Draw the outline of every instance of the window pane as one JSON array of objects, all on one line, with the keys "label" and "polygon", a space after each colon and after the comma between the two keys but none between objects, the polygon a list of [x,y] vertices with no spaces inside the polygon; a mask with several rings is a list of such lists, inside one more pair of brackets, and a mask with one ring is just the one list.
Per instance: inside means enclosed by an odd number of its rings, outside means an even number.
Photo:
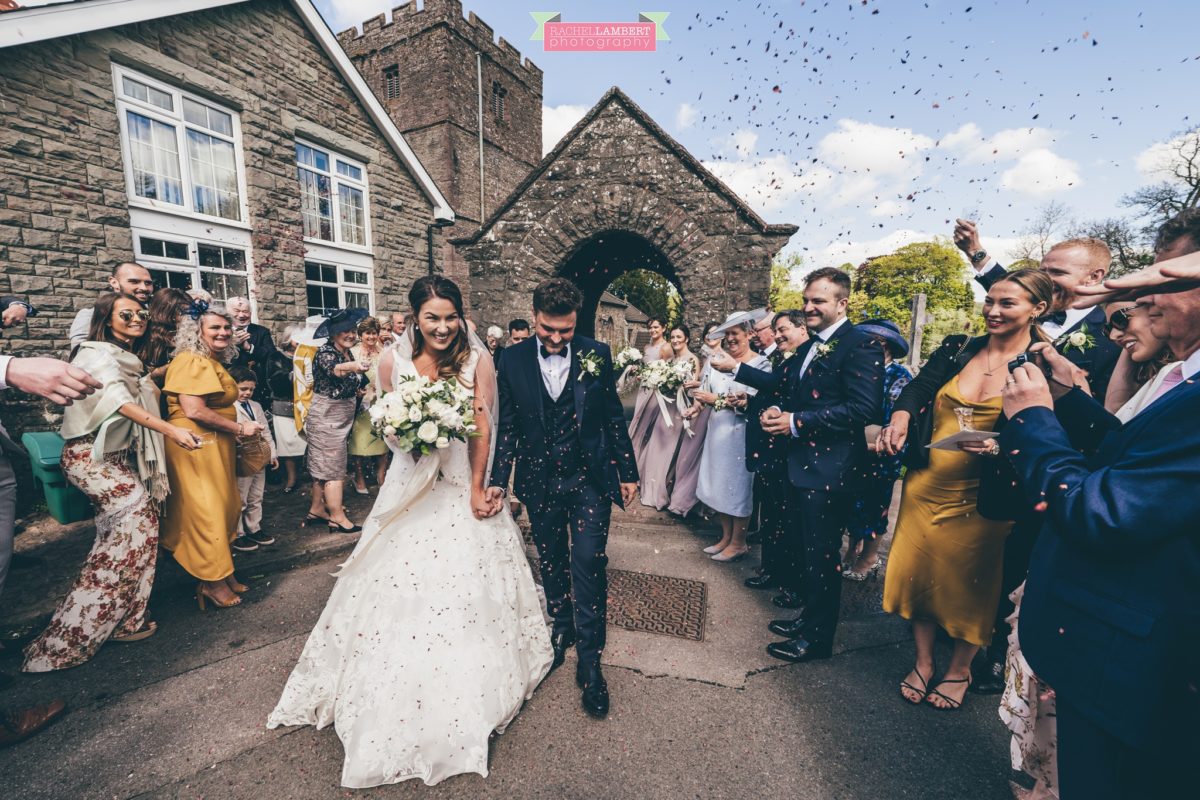
[{"label": "window pane", "polygon": [[330,196],[330,182],[329,178],[304,168],[297,169],[301,192],[301,205],[304,237],[333,241],[332,211]]},{"label": "window pane", "polygon": [[362,181],[362,170],[358,167],[339,160],[337,163],[337,173],[359,181]]},{"label": "window pane", "polygon": [[321,171],[329,171],[328,155],[322,151],[316,149],[302,144],[297,143],[296,148],[298,164],[312,167]]},{"label": "window pane", "polygon": [[312,284],[307,284],[307,313],[311,315],[322,314],[327,310],[332,310],[339,307],[337,287],[329,287]]},{"label": "window pane", "polygon": [[245,271],[246,267],[245,253],[242,250],[233,248],[222,248],[222,253],[223,265],[225,269]]},{"label": "window pane", "polygon": [[339,183],[338,190],[339,197],[340,231],[342,242],[362,245],[366,243],[364,212],[364,200],[362,190]]},{"label": "window pane", "polygon": [[221,140],[210,135],[189,129],[187,133],[189,155],[192,175],[195,210],[199,213],[235,220],[240,218],[239,195],[232,143]]},{"label": "window pane", "polygon": [[205,244],[198,244],[197,248],[200,267],[221,268],[222,266],[221,248],[217,246]]},{"label": "window pane", "polygon": [[162,240],[145,237],[139,237],[140,250],[143,255],[163,257],[165,254],[166,243]]},{"label": "window pane", "polygon": [[125,95],[169,111],[174,111],[172,95],[126,76],[122,76],[122,88]]},{"label": "window pane", "polygon": [[190,272],[181,272],[151,268],[149,271],[152,277],[156,289],[161,288],[177,288],[185,290],[192,288],[192,276]]},{"label": "window pane", "polygon": [[183,110],[184,118],[187,122],[205,127],[208,127],[208,120],[207,107],[200,103],[185,97],[183,100]]},{"label": "window pane", "polygon": [[345,292],[346,302],[345,308],[360,308],[369,309],[369,294],[363,292],[349,291]]},{"label": "window pane", "polygon": [[147,87],[148,91],[148,101],[152,104],[168,111],[173,111],[173,99],[171,95],[153,87]]},{"label": "window pane", "polygon": [[320,265],[312,262],[305,262],[306,281],[320,280]]},{"label": "window pane", "polygon": [[148,87],[144,84],[134,80],[126,76],[122,76],[122,86],[124,94],[130,97],[146,102],[148,95],[147,91]]},{"label": "window pane", "polygon": [[208,112],[209,127],[212,130],[229,136],[233,136],[232,116],[217,109],[209,107]]},{"label": "window pane", "polygon": [[127,111],[127,122],[134,194],[148,199],[159,200],[178,205],[183,205],[183,191],[174,126],[169,125],[134,112]]},{"label": "window pane", "polygon": [[165,257],[182,260],[189,260],[189,255],[188,244],[180,242],[165,241]]},{"label": "window pane", "polygon": [[368,285],[368,278],[367,273],[360,271],[348,269],[343,269],[343,279],[345,283],[351,284]]},{"label": "window pane", "polygon": [[247,282],[244,276],[231,275],[201,270],[201,284],[204,289],[212,294],[214,299],[224,301],[230,297],[247,296]]}]

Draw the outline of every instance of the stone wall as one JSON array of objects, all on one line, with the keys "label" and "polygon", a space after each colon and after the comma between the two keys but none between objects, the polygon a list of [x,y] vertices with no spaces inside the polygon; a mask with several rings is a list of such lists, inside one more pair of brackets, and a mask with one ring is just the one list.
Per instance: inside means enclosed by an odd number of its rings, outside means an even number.
[{"label": "stone wall", "polygon": [[[41,312],[23,328],[4,332],[4,352],[65,354],[69,324],[77,309],[90,305],[114,264],[133,257],[111,66],[115,61],[232,107],[240,113],[259,321],[277,330],[305,316],[304,248],[293,142],[297,134],[368,161],[377,310],[398,308],[409,283],[427,270],[425,230],[432,217],[430,204],[290,6],[280,0],[258,1],[7,49],[0,79],[0,219],[0,292],[26,296]],[[51,423],[39,404],[11,407],[1,411],[11,429]]]}]

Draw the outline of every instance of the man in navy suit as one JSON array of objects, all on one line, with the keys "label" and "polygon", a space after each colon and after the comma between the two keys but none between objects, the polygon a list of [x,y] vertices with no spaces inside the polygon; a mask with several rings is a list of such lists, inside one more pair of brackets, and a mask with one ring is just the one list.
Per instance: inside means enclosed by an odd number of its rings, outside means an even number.
[{"label": "man in navy suit", "polygon": [[[1111,253],[1105,242],[1092,238],[1075,238],[1055,244],[1046,253],[1038,267],[1054,282],[1054,305],[1039,322],[1042,330],[1052,339],[1057,350],[1086,372],[1092,396],[1103,402],[1112,371],[1120,354],[1120,348],[1106,336],[1106,315],[1101,307],[1074,309],[1080,288],[1102,284],[1111,262]],[[1003,691],[1007,644],[1011,629],[1007,621],[1013,611],[1009,596],[1025,579],[1040,524],[1037,519],[1018,519],[1005,544],[1001,598],[995,618],[992,641],[973,666],[971,690],[976,693],[993,694]],[[982,247],[975,222],[959,219],[954,230],[954,240],[972,263],[978,281],[985,290],[1006,273],[1007,269],[990,257]],[[1072,336],[1083,345],[1071,344]]]},{"label": "man in navy suit", "polygon": [[503,349],[498,370],[499,405],[496,452],[487,495],[495,505],[501,501],[515,463],[514,494],[528,506],[532,533],[539,552],[542,581],[553,626],[554,668],[562,663],[567,649],[577,642],[577,678],[585,711],[600,719],[608,714],[609,696],[599,663],[604,645],[607,601],[606,546],[612,503],[626,507],[635,498],[638,475],[607,345],[574,333],[583,297],[577,287],[563,278],[552,278],[539,285],[533,294],[534,337]]},{"label": "man in navy suit", "polygon": [[[1036,674],[1056,693],[1060,795],[1063,800],[1180,797],[1194,790],[1191,768],[1200,750],[1200,453],[1200,288],[1146,296],[1153,335],[1166,341],[1175,361],[1163,368],[1155,394],[1124,426],[1078,388],[1065,393],[1063,387],[1082,382],[1067,360],[1047,348],[1042,356],[1053,371],[1049,385],[1039,368],[1027,365],[1014,372],[1004,392],[1004,412],[1010,419],[1000,436],[1000,447],[1017,469],[1030,504],[1044,512],[1044,527],[1036,543],[1022,603],[1019,626],[1022,653]],[[1193,210],[1168,223],[1160,234],[1157,258],[1172,258],[1200,250],[1200,212]],[[1090,461],[1079,450],[1092,451]]]},{"label": "man in navy suit", "polygon": [[[878,421],[882,411],[884,366],[883,351],[873,337],[856,329],[846,316],[851,286],[849,274],[833,268],[822,268],[806,276],[804,315],[810,337],[777,372],[768,373],[741,365],[736,372],[737,381],[773,396],[759,421],[766,434],[786,437],[787,515],[779,560],[802,609],[798,618],[773,621],[768,628],[787,639],[767,645],[769,654],[784,661],[799,662],[830,657],[840,608],[840,546],[851,503],[848,481],[857,462],[866,455],[864,426]],[[729,358],[712,360],[714,369],[731,369]]]}]

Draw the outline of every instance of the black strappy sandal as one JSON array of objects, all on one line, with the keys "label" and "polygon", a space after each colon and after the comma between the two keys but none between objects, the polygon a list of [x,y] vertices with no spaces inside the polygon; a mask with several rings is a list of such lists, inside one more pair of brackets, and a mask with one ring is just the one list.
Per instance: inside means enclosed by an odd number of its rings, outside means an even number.
[{"label": "black strappy sandal", "polygon": [[[914,672],[923,684],[921,688],[916,687],[904,680],[900,683],[901,689],[906,688],[919,695],[919,699],[915,701],[911,700],[901,692],[901,698],[907,703],[911,705],[918,706],[924,702],[929,693],[928,682],[921,674],[918,669],[914,666]],[[936,674],[936,666],[935,664],[931,672],[930,681]]]},{"label": "black strappy sandal", "polygon": [[313,524],[322,525],[331,525],[329,518],[309,513],[308,513],[301,524],[301,527],[308,527]]},{"label": "black strappy sandal", "polygon": [[[935,688],[927,692],[925,702],[928,702],[928,695],[935,695],[943,699],[949,705],[945,706],[939,706],[929,703],[931,706],[940,711],[949,711],[958,710],[962,705],[962,701],[958,701],[943,694]],[[937,685],[948,684],[967,683],[968,690],[972,681],[970,674],[968,677],[961,679],[944,679]],[[964,693],[964,701],[967,694]]]}]

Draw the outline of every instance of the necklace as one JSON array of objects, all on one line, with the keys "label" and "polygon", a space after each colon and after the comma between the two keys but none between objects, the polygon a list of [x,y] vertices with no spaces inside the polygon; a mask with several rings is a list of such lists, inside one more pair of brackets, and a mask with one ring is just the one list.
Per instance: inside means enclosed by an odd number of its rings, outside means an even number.
[{"label": "necklace", "polygon": [[[990,357],[990,352],[985,349],[984,351],[986,367],[984,375],[988,377],[992,377],[997,369],[992,367],[992,363]],[[1025,352],[1025,348],[1023,348],[1010,356],[1005,356],[1002,360],[999,366],[1007,366],[1007,364],[1021,352]]]}]

